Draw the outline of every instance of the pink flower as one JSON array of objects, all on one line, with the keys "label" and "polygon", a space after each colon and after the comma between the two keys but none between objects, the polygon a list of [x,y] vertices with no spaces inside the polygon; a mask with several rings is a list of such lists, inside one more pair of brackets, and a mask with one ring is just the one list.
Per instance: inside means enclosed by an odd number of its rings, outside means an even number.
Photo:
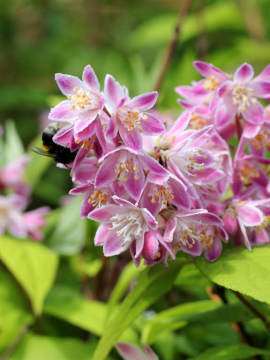
[{"label": "pink flower", "polygon": [[220,103],[217,108],[216,117],[216,123],[217,127],[223,127],[234,119],[236,115],[240,115],[245,120],[243,134],[246,138],[251,138],[257,135],[264,120],[264,110],[262,105],[258,100],[259,97],[264,99],[270,96],[270,82],[264,80],[264,76],[258,76],[257,78],[253,79],[254,72],[252,66],[244,62],[235,72],[232,80],[225,81],[219,89],[218,94],[220,98]]},{"label": "pink flower", "polygon": [[116,204],[109,204],[94,210],[89,215],[90,218],[96,221],[102,222],[102,224],[98,229],[95,238],[95,245],[103,246],[104,256],[110,256],[119,254],[126,250],[134,241],[136,245],[135,256],[136,259],[140,255],[144,246],[144,233],[151,229],[156,231],[157,227],[157,222],[151,213],[146,208],[139,208],[127,200],[121,199],[113,195],[113,199]]},{"label": "pink flower", "polygon": [[0,194],[0,236],[6,232],[14,236],[19,238],[23,238],[27,236],[27,231],[25,221],[24,221],[22,212],[25,204],[24,199],[21,197],[16,195],[2,196]]},{"label": "pink flower", "polygon": [[218,89],[224,82],[230,78],[229,75],[213,65],[212,64],[200,61],[195,61],[193,64],[195,68],[205,79],[198,82],[193,82],[192,86],[180,86],[175,89],[177,93],[186,99],[190,103],[192,108],[193,105],[208,104],[212,101]]},{"label": "pink flower", "polygon": [[28,236],[33,239],[39,241],[41,241],[43,238],[42,228],[45,226],[46,222],[44,216],[51,210],[47,207],[42,207],[37,209],[27,212],[23,214],[23,219],[25,223],[26,231]]},{"label": "pink flower", "polygon": [[67,100],[63,101],[52,109],[49,115],[50,120],[61,122],[68,122],[72,124],[72,128],[74,132],[75,141],[81,141],[86,139],[94,133],[95,129],[95,121],[98,115],[102,110],[104,105],[104,101],[100,91],[100,86],[94,71],[90,65],[87,65],[84,69],[82,77],[82,80],[74,76],[62,74],[56,74],[55,78],[58,85],[63,94],[67,96]]},{"label": "pink flower", "polygon": [[190,200],[186,192],[187,190],[186,186],[175,176],[168,172],[168,175],[163,177],[150,175],[142,194],[140,201],[141,206],[148,209],[152,214],[156,216],[163,208],[167,208],[170,204],[175,206],[180,209],[184,208],[185,209],[189,208],[190,204]]},{"label": "pink flower", "polygon": [[[206,128],[199,131],[192,131],[189,136],[185,137],[171,153],[168,159],[168,168],[172,171],[186,184],[195,184],[201,186],[208,184],[213,184],[222,178],[224,178],[224,171],[219,160],[220,150],[215,151],[214,147],[208,150],[208,146],[212,136],[209,132],[210,128]],[[220,141],[216,137],[216,142]],[[222,150],[222,154],[224,154],[224,150]]]},{"label": "pink flower", "polygon": [[157,356],[148,346],[144,344],[143,347],[144,347],[144,351],[143,351],[136,346],[128,343],[117,343],[116,346],[117,350],[124,360],[158,360]]},{"label": "pink flower", "polygon": [[17,194],[23,196],[26,202],[28,201],[30,193],[30,189],[28,185],[24,182],[24,174],[25,168],[28,162],[28,157],[26,154],[19,158],[19,159],[5,165],[0,171],[0,189],[11,188]]},{"label": "pink flower", "polygon": [[246,142],[243,137],[240,141],[234,158],[233,166],[232,189],[235,195],[239,195],[244,188],[253,185],[257,187],[262,189],[266,188],[268,183],[268,179],[266,174],[264,170],[258,164],[269,164],[269,160],[259,156],[250,155],[244,152],[244,148]]},{"label": "pink flower", "polygon": [[172,242],[172,247],[185,252],[193,256],[199,256],[203,253],[208,261],[215,261],[221,253],[222,249],[222,241],[227,241],[227,235],[224,229],[222,220],[217,216],[204,209],[196,209],[185,212],[177,212],[174,217],[169,220],[167,226],[164,236],[165,239]]},{"label": "pink flower", "polygon": [[269,206],[270,200],[268,199],[253,201],[243,201],[235,199],[227,208],[224,215],[224,226],[228,233],[232,236],[235,243],[239,245],[239,230],[241,235],[241,239],[246,247],[251,251],[251,245],[263,244],[269,242],[269,236],[267,229],[270,224],[270,208]]},{"label": "pink flower", "polygon": [[95,208],[99,208],[111,202],[111,199],[113,194],[113,190],[109,187],[99,188],[95,187],[93,183],[88,183],[90,184],[79,186],[70,190],[69,194],[73,195],[84,194],[85,194],[81,207],[81,212],[80,214],[82,218],[86,218]]},{"label": "pink flower", "polygon": [[152,158],[144,153],[133,150],[127,147],[122,146],[108,153],[102,158],[99,160],[100,166],[96,175],[95,186],[100,187],[107,186],[116,180],[122,184],[129,196],[135,200],[139,200],[138,199],[144,186],[146,175],[144,174],[150,173],[157,176],[167,176],[167,171],[158,163]]},{"label": "pink flower", "polygon": [[130,99],[126,88],[120,85],[111,75],[107,75],[105,79],[105,86],[104,90],[106,106],[111,115],[110,123],[108,128],[107,133],[110,138],[116,138],[118,134],[125,145],[139,151],[142,147],[142,138],[140,133],[143,133],[147,135],[154,135],[162,133],[164,131],[164,127],[160,120],[152,115],[153,114],[146,112],[154,106],[158,96],[157,92],[152,92],[143,94]]}]

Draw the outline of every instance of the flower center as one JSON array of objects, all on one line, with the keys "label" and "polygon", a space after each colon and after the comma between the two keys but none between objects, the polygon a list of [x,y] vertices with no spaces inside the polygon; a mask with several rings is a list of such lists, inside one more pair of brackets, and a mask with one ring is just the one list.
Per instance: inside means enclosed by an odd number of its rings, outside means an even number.
[{"label": "flower center", "polygon": [[116,165],[114,170],[117,175],[119,176],[119,180],[122,181],[126,182],[128,180],[128,176],[132,173],[133,173],[134,179],[137,180],[141,177],[139,175],[138,172],[138,165],[131,159],[132,160],[128,160],[122,161]]},{"label": "flower center", "polygon": [[139,110],[133,110],[124,106],[118,110],[118,117],[123,124],[127,129],[128,131],[132,131],[136,128],[139,132],[142,132],[141,123],[141,119],[145,120],[148,118],[147,115],[140,113]]},{"label": "flower center", "polygon": [[205,160],[208,156],[200,149],[196,148],[177,154],[176,159],[175,157],[178,166],[182,171],[188,175],[192,176],[197,177],[197,172],[201,172],[201,171],[205,170]]},{"label": "flower center", "polygon": [[245,185],[249,185],[253,183],[254,178],[258,178],[259,176],[259,172],[254,166],[247,163],[245,163],[245,164],[241,166],[240,173],[240,179]]},{"label": "flower center", "polygon": [[181,235],[180,238],[180,242],[182,245],[191,249],[195,244],[196,241],[200,242],[204,248],[208,247],[212,247],[211,246],[213,242],[213,234],[210,230],[209,226],[202,224],[186,223],[182,222],[180,226],[180,231]]},{"label": "flower center", "polygon": [[150,193],[151,198],[151,202],[154,203],[158,202],[160,204],[167,206],[168,202],[169,202],[174,199],[174,195],[172,193],[171,189],[167,187],[161,186],[156,186],[151,194]]},{"label": "flower center", "polygon": [[239,111],[243,112],[246,111],[247,107],[258,104],[258,103],[257,99],[253,96],[254,91],[252,88],[248,88],[240,87],[239,85],[235,85],[233,89],[232,95],[233,97],[233,104],[237,106],[238,106]]},{"label": "flower center", "polygon": [[142,236],[145,229],[145,222],[140,212],[138,211],[134,211],[127,214],[118,214],[112,217],[111,218],[111,226],[110,230],[114,230],[119,238],[121,238],[121,245],[123,246],[127,243],[131,243],[132,241],[137,239]]},{"label": "flower center", "polygon": [[263,147],[270,148],[270,134],[268,129],[264,129],[257,135],[252,139],[252,142],[254,146],[257,150],[259,150]]},{"label": "flower center", "polygon": [[108,194],[104,192],[102,190],[98,190],[94,192],[89,196],[88,203],[94,207],[100,207],[106,203],[108,199]]},{"label": "flower center", "polygon": [[207,120],[200,116],[195,114],[193,114],[192,116],[191,114],[190,122],[189,124],[192,129],[199,130],[203,128],[207,125]]},{"label": "flower center", "polygon": [[80,89],[76,88],[73,89],[73,90],[75,94],[73,95],[68,95],[67,98],[71,103],[71,109],[74,110],[89,110],[96,109],[98,106],[98,102],[99,104],[98,98],[95,94],[91,94],[91,98],[81,87]]},{"label": "flower center", "polygon": [[204,82],[203,87],[206,89],[204,90],[212,91],[216,89],[219,85],[220,84],[218,80],[213,76],[211,76],[207,78]]}]

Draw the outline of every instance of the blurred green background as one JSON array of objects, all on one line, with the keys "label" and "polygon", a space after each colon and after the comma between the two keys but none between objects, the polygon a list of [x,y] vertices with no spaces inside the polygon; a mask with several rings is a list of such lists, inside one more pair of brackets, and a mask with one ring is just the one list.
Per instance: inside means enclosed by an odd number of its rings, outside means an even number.
[{"label": "blurred green background", "polygon": [[[1,78],[0,103],[1,123],[10,118],[16,122],[17,129],[25,144],[29,145],[41,130],[41,119],[46,119],[48,109],[59,100],[61,95],[54,81],[54,73],[58,72],[74,74],[80,76],[84,66],[89,63],[94,67],[102,84],[105,73],[111,73],[122,83],[128,86],[132,95],[152,89],[157,78],[168,43],[170,39],[181,3],[179,0],[138,0],[134,1],[122,0],[11,0],[0,2],[0,60]],[[174,87],[181,84],[188,84],[199,76],[192,67],[192,60],[200,59],[212,62],[228,71],[232,71],[243,61],[251,62],[258,71],[269,62],[270,52],[270,25],[268,20],[270,15],[269,0],[193,0],[191,7],[180,31],[179,41],[160,93],[159,108],[163,110],[173,109],[176,116],[180,109],[176,102],[177,97],[174,91]],[[60,199],[71,185],[65,172],[55,169],[53,164],[35,195],[36,205],[46,202],[53,206],[58,205]]]}]

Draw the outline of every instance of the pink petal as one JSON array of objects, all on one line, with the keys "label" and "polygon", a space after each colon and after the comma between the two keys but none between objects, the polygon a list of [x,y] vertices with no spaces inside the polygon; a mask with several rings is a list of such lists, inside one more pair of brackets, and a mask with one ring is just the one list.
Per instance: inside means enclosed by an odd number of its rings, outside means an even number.
[{"label": "pink petal", "polygon": [[255,137],[259,132],[261,128],[261,125],[255,125],[248,123],[247,122],[244,126],[243,132],[243,136],[246,138],[251,139]]},{"label": "pink petal", "polygon": [[65,95],[69,95],[74,93],[74,88],[81,88],[82,84],[81,80],[77,77],[71,75],[61,74],[63,73],[59,73],[55,74],[55,79],[59,88],[62,92]]},{"label": "pink petal", "polygon": [[204,254],[206,259],[211,262],[214,262],[220,255],[222,251],[222,244],[220,240],[219,239],[215,239],[212,245],[208,248],[206,250]]},{"label": "pink petal", "polygon": [[135,129],[131,131],[128,131],[125,127],[121,126],[119,126],[119,132],[122,139],[125,145],[135,150],[140,150],[142,147],[142,138],[140,133]]},{"label": "pink petal", "polygon": [[71,142],[73,137],[73,125],[69,125],[61,129],[54,135],[53,140],[55,143],[65,147],[70,147]]},{"label": "pink petal", "polygon": [[172,242],[173,240],[174,231],[175,231],[177,223],[175,218],[172,218],[168,220],[166,228],[164,234],[164,240],[167,242]]},{"label": "pink petal", "polygon": [[138,175],[138,179],[136,176],[136,179],[134,173],[130,172],[127,178],[127,179],[123,184],[125,188],[128,193],[133,199],[137,201],[138,200],[143,188],[145,180],[145,176],[143,171],[141,168],[137,171],[136,175]]},{"label": "pink petal", "polygon": [[79,113],[75,110],[72,110],[70,101],[66,100],[61,102],[53,108],[51,110],[48,116],[49,119],[51,120],[55,120],[59,122],[64,122],[73,120],[77,115]]},{"label": "pink petal", "polygon": [[128,243],[124,243],[126,244],[122,245],[121,240],[116,234],[115,231],[112,231],[110,229],[105,239],[104,244],[103,250],[104,252],[104,256],[108,257],[111,256],[117,255],[123,252],[128,248],[130,244]]},{"label": "pink petal", "polygon": [[123,90],[120,84],[110,75],[106,75],[105,79],[104,90],[106,101],[110,107],[111,108],[115,110],[117,109],[120,103],[120,102],[124,96]]},{"label": "pink petal", "polygon": [[117,173],[116,175],[114,166],[115,162],[114,159],[115,161],[116,156],[112,156],[108,159],[104,160],[104,161],[98,170],[97,173],[95,182],[97,187],[99,187],[110,184],[111,183],[117,178]]},{"label": "pink petal", "polygon": [[244,63],[237,69],[234,75],[234,81],[238,83],[245,83],[249,81],[253,78],[254,74],[254,71],[252,66],[247,63]]},{"label": "pink petal", "polygon": [[177,206],[185,208],[189,208],[190,204],[189,199],[186,193],[186,189],[185,187],[178,179],[170,178],[168,182],[169,185],[172,190],[173,195],[174,197],[172,201],[172,203],[176,205]]},{"label": "pink petal", "polygon": [[154,260],[156,259],[159,248],[159,243],[157,239],[157,233],[153,231],[148,231],[145,235],[144,240],[144,244],[142,252],[143,257],[148,260]]},{"label": "pink petal", "polygon": [[221,75],[225,76],[225,73],[213,65],[212,64],[201,61],[195,61],[194,60],[193,65],[198,72],[203,76],[206,77],[218,75],[220,76]]},{"label": "pink petal", "polygon": [[241,234],[242,233],[245,246],[249,249],[247,250],[251,250],[251,247],[250,242],[247,235],[246,229],[242,222],[240,221],[239,220],[239,225],[241,230]]},{"label": "pink petal", "polygon": [[100,246],[104,244],[104,242],[106,239],[110,231],[110,225],[100,225],[97,230],[95,236],[94,243],[96,246]]},{"label": "pink petal", "polygon": [[215,117],[215,123],[218,128],[221,129],[228,125],[234,118],[236,114],[236,108],[232,106],[233,107],[229,106],[221,105],[217,108],[217,111]]},{"label": "pink petal", "polygon": [[99,222],[106,222],[110,221],[111,217],[112,217],[116,214],[119,213],[120,207],[116,205],[109,204],[102,207],[94,210],[89,214],[89,218]]},{"label": "pink petal", "polygon": [[157,176],[162,176],[166,177],[167,176],[167,172],[165,168],[158,163],[158,162],[148,155],[146,154],[144,154],[141,158],[141,160],[146,167],[154,174],[159,175]]},{"label": "pink petal", "polygon": [[[253,82],[252,80],[251,89],[252,87],[254,91],[254,95],[257,97],[263,98],[264,99],[268,99],[270,96],[270,81],[258,81],[254,80]],[[270,78],[268,79],[270,80]]]},{"label": "pink petal", "polygon": [[142,213],[147,223],[150,228],[155,229],[157,228],[158,223],[157,221],[151,213],[146,209],[142,209]]},{"label": "pink petal", "polygon": [[120,355],[122,356],[124,360],[147,360],[146,356],[145,355],[139,348],[134,345],[133,345],[126,343],[117,343],[116,347]]},{"label": "pink petal", "polygon": [[237,231],[238,227],[238,223],[236,217],[234,215],[228,214],[224,217],[224,227],[227,232],[231,235],[234,235]]},{"label": "pink petal", "polygon": [[184,252],[189,254],[193,256],[200,256],[202,252],[201,246],[199,242],[198,241],[194,239],[195,240],[194,244],[192,241],[189,241],[189,246],[187,245],[183,245],[181,242],[181,250]]},{"label": "pink petal", "polygon": [[144,133],[148,135],[154,135],[161,134],[165,129],[165,128],[161,121],[150,114],[148,113],[143,116],[146,116],[147,118],[146,120],[142,119],[141,121],[141,125]]},{"label": "pink petal", "polygon": [[116,125],[116,120],[115,116],[111,116],[106,133],[107,136],[111,139],[115,138],[117,134],[118,128]]},{"label": "pink petal", "polygon": [[261,224],[262,224],[264,216],[263,215],[262,211],[257,208],[254,206],[247,204],[246,205],[238,206],[237,209],[239,218],[242,223],[246,226],[257,226]]},{"label": "pink petal", "polygon": [[90,65],[87,65],[84,69],[82,77],[83,81],[91,88],[89,89],[95,89],[93,90],[99,91],[100,87],[99,82],[95,73],[93,69]]},{"label": "pink petal", "polygon": [[157,356],[152,350],[150,347],[145,344],[143,344],[144,350],[145,348],[146,353],[148,356],[149,360],[159,360]]},{"label": "pink petal", "polygon": [[258,104],[247,107],[245,111],[242,112],[243,117],[245,118],[248,123],[255,125],[259,125],[263,124],[264,120],[264,110],[263,106],[259,103]]},{"label": "pink petal", "polygon": [[95,130],[96,122],[95,120],[96,116],[96,112],[95,112],[91,114],[93,115],[86,120],[84,118],[83,120],[79,119],[76,122],[74,128],[74,134],[75,140],[76,142],[80,142],[88,139],[94,134]]},{"label": "pink petal", "polygon": [[157,91],[153,91],[153,92],[146,93],[135,97],[129,102],[129,106],[133,108],[137,109],[141,111],[145,111],[151,109],[155,104],[158,96],[158,92]]},{"label": "pink petal", "polygon": [[135,259],[139,257],[141,254],[143,249],[144,243],[144,233],[143,235],[136,239],[136,246]]}]

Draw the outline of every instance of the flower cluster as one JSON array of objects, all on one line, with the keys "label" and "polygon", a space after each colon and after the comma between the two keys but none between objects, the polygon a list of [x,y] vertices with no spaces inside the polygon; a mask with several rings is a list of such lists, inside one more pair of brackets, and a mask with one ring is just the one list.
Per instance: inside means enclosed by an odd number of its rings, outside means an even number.
[{"label": "flower cluster", "polygon": [[52,139],[55,143],[76,152],[75,161],[65,166],[70,170],[75,187],[69,192],[74,195],[84,194],[80,216],[101,222],[95,237],[95,244],[103,247],[105,256],[117,255],[128,249],[137,265],[143,257],[145,265],[152,265],[162,261],[166,264],[169,254],[174,260],[176,252],[182,251],[196,257],[202,254],[210,261],[216,260],[222,251],[222,242],[228,242],[228,233],[235,244],[244,243],[249,249],[251,245],[269,242],[268,227],[270,223],[269,189],[267,173],[270,162],[265,156],[270,147],[270,114],[269,107],[264,108],[261,99],[270,99],[270,65],[258,76],[253,79],[253,68],[248,64],[241,65],[232,76],[210,64],[198,61],[193,64],[204,78],[190,86],[178,86],[175,91],[181,96],[179,103],[184,109],[175,121],[169,121],[153,110],[158,96],[158,92],[150,92],[131,98],[127,88],[121,85],[110,75],[106,75],[103,91],[91,65],[85,66],[81,80],[74,76],[56,73],[56,81],[66,99],[51,110],[49,119],[61,124],[61,128]]},{"label": "flower cluster", "polygon": [[[27,155],[24,155],[13,162],[5,163],[1,161],[2,166],[0,168],[0,235],[2,235],[6,232],[16,237],[21,238],[29,237],[40,242],[44,238],[41,230],[45,223],[44,215],[48,214],[49,208],[43,207],[29,211],[25,211],[29,204],[31,199],[30,193],[31,193],[29,186],[24,182],[24,171],[28,161]],[[3,154],[0,154],[0,160],[3,160]],[[0,137],[2,134],[2,128],[0,128]]]}]

